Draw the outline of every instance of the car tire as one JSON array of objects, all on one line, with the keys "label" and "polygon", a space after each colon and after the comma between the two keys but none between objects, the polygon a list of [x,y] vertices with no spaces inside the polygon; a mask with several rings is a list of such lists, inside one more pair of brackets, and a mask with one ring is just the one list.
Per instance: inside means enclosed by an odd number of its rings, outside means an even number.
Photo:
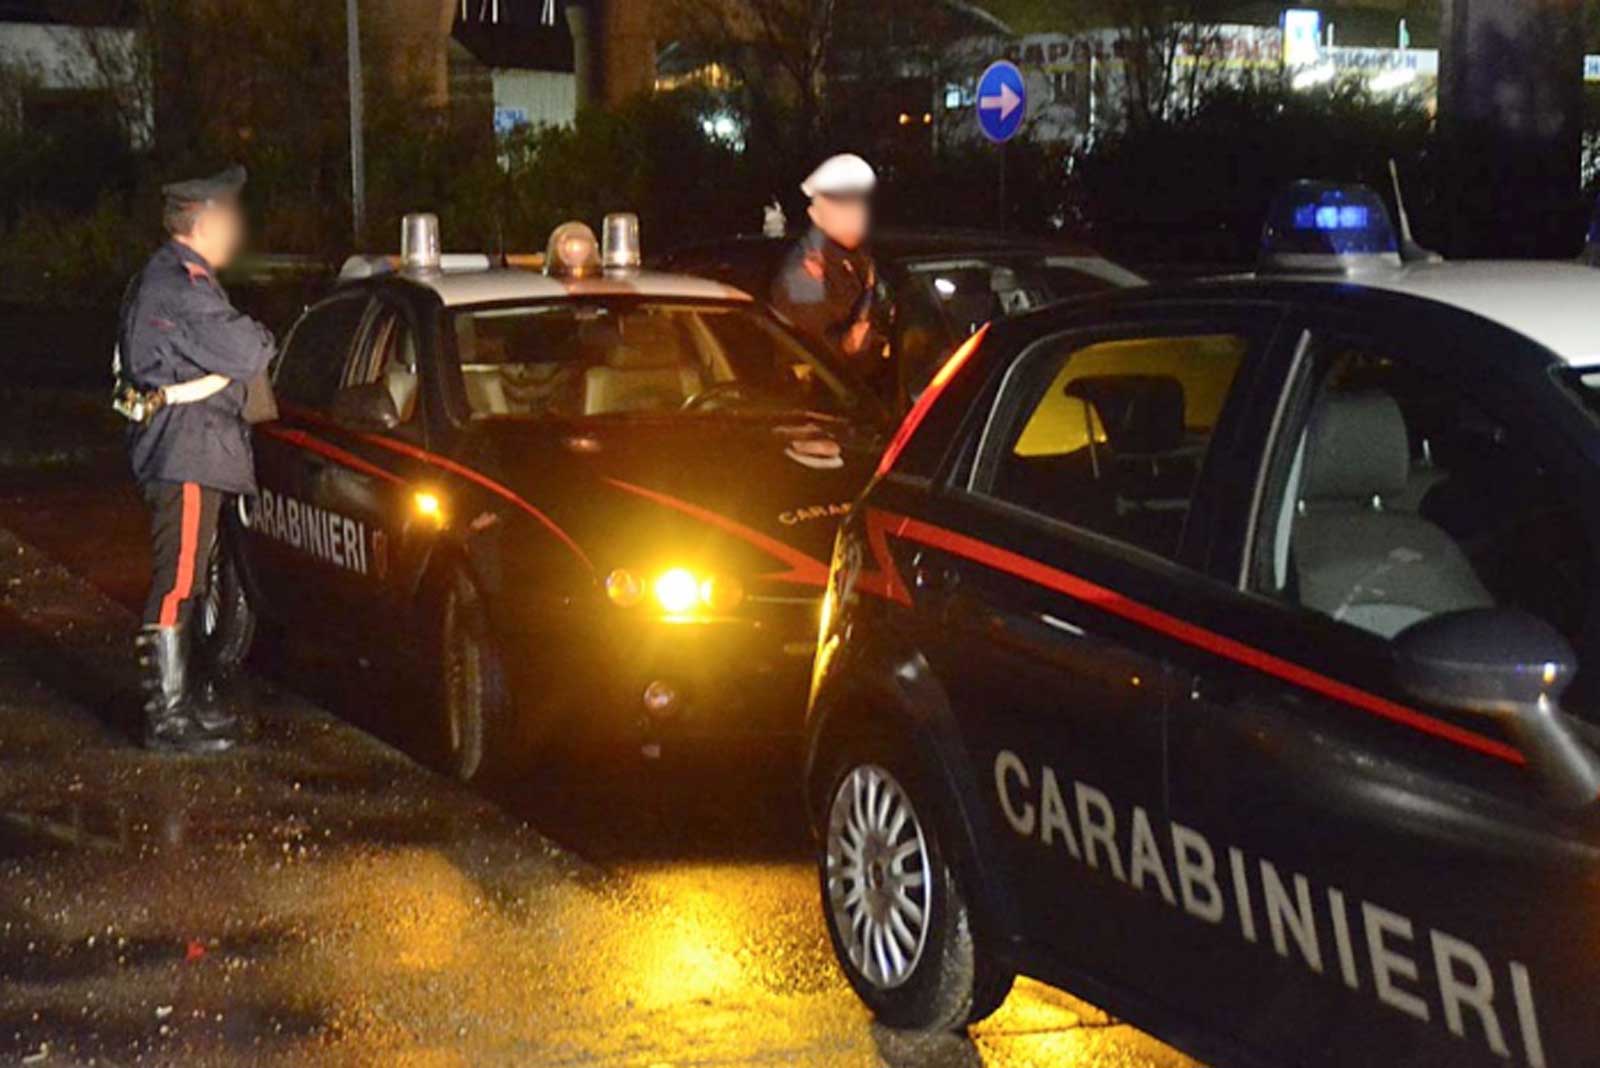
[{"label": "car tire", "polygon": [[884,744],[848,744],[835,763],[821,812],[818,866],[823,910],[834,952],[853,989],[879,1021],[893,1028],[930,1032],[958,1030],[991,1014],[1004,1001],[1015,977],[975,940],[961,880],[940,831],[937,807],[916,762]]},{"label": "car tire", "polygon": [[509,701],[503,666],[481,594],[468,575],[453,566],[442,574],[430,612],[434,620],[433,679],[434,735],[432,749],[439,770],[465,783],[489,778],[491,772],[506,766],[505,736]]},{"label": "car tire", "polygon": [[239,670],[249,654],[258,630],[259,620],[239,565],[231,526],[225,523],[213,542],[207,564],[207,580],[203,599],[195,607],[193,640],[197,646],[198,660],[220,676],[228,676]]}]

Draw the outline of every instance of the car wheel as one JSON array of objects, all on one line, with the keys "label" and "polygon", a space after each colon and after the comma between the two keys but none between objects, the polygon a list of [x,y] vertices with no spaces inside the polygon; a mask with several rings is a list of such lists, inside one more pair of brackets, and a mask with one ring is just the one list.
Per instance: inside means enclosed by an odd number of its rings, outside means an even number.
[{"label": "car wheel", "polygon": [[494,744],[505,721],[506,694],[503,672],[482,598],[468,577],[453,569],[442,583],[437,606],[436,692],[437,724],[436,752],[440,769],[463,782],[482,779],[497,757]]},{"label": "car wheel", "polygon": [[912,762],[883,747],[864,746],[838,762],[823,817],[819,864],[823,909],[835,953],[851,985],[880,1021],[892,1027],[928,1031],[956,1030],[993,1012],[1007,995],[1014,978],[975,942],[961,882],[942,844],[933,805]]},{"label": "car wheel", "polygon": [[199,659],[220,675],[229,675],[241,666],[249,653],[257,632],[258,622],[257,614],[252,604],[232,546],[232,536],[224,532],[214,539],[208,559],[204,596],[195,607],[196,614],[194,640],[198,646]]}]

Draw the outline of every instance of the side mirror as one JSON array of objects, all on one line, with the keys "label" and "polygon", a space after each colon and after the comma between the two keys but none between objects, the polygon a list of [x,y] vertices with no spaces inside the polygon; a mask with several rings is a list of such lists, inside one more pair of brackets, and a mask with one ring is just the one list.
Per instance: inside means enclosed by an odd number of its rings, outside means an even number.
[{"label": "side mirror", "polygon": [[1577,670],[1577,656],[1564,637],[1546,622],[1519,610],[1490,608],[1444,613],[1409,627],[1397,637],[1399,684],[1414,698],[1448,708],[1489,716],[1504,724],[1553,801],[1571,807],[1590,804],[1600,798],[1600,756],[1579,737],[1560,709],[1560,698]]},{"label": "side mirror", "polygon": [[380,382],[342,388],[335,394],[331,414],[336,421],[358,429],[381,430],[391,429],[399,424],[400,420],[394,401],[386,383]]}]

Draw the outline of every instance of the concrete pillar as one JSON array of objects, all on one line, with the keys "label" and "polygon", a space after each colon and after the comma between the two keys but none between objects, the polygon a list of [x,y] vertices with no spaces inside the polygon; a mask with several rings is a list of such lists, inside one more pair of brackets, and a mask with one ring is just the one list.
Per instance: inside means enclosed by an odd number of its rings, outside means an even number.
[{"label": "concrete pillar", "polygon": [[427,107],[443,109],[449,102],[448,54],[447,47],[459,0],[360,0],[363,37],[375,45],[368,61],[379,84],[406,95],[415,93]]},{"label": "concrete pillar", "polygon": [[653,89],[655,74],[654,6],[652,0],[573,0],[566,5],[567,24],[573,39],[578,105],[580,110],[588,106],[614,107],[633,95]]},{"label": "concrete pillar", "polygon": [[1578,196],[1582,113],[1582,0],[1443,0],[1440,87],[1440,130],[1444,137],[1443,199],[1449,228],[1448,251],[1455,255],[1571,255],[1582,242],[1583,207]]},{"label": "concrete pillar", "polygon": [[564,11],[574,48],[575,93],[577,110],[580,112],[599,103],[599,68],[597,58],[595,19],[591,7],[596,0],[569,0]]},{"label": "concrete pillar", "polygon": [[615,106],[632,95],[653,90],[656,75],[655,60],[654,3],[650,0],[605,0],[602,4],[604,44],[602,59],[604,71],[604,99],[607,106]]}]

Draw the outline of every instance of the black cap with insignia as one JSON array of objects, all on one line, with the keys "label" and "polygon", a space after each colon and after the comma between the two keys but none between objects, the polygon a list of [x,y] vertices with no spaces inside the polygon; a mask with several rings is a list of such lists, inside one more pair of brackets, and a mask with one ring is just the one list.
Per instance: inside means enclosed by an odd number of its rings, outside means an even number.
[{"label": "black cap with insignia", "polygon": [[212,176],[169,183],[162,187],[163,196],[168,200],[184,203],[198,203],[237,197],[246,181],[247,173],[243,166],[236,164]]}]

